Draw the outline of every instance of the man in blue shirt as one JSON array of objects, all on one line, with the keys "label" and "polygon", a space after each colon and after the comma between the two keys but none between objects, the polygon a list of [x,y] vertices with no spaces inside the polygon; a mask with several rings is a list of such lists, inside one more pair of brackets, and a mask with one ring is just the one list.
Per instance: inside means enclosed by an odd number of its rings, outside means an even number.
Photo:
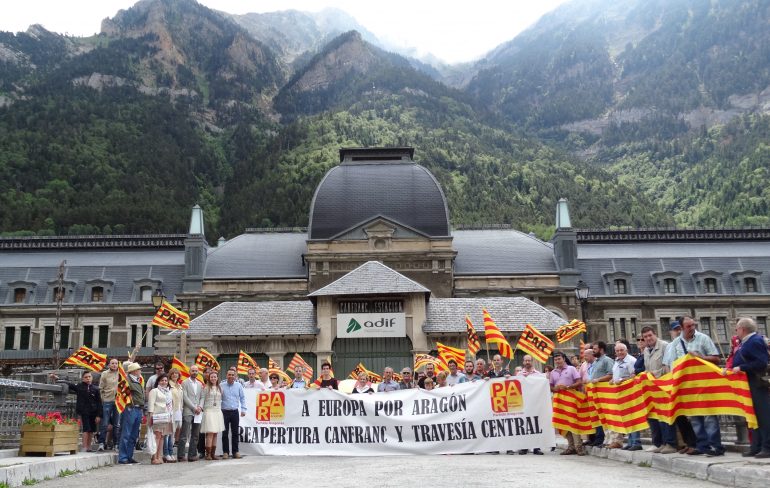
[{"label": "man in blue shirt", "polygon": [[226,378],[220,385],[222,392],[222,400],[221,407],[224,419],[225,427],[222,438],[223,450],[223,459],[228,459],[230,451],[230,441],[231,439],[232,454],[234,459],[240,459],[239,448],[239,409],[241,418],[246,415],[246,407],[244,391],[242,384],[236,380],[236,372],[233,370],[228,370]]},{"label": "man in blue shirt", "polygon": [[383,375],[383,380],[378,386],[377,392],[387,392],[400,390],[400,384],[393,379],[393,368],[389,366],[384,368]]},{"label": "man in blue shirt", "polygon": [[743,457],[770,458],[770,392],[766,383],[762,378],[767,371],[769,357],[766,339],[756,333],[757,329],[756,321],[749,318],[740,318],[736,325],[736,333],[741,340],[741,345],[734,357],[733,364],[733,372],[744,371],[747,375],[749,387],[757,420],[758,428],[753,431],[751,447],[749,451],[743,454]]}]

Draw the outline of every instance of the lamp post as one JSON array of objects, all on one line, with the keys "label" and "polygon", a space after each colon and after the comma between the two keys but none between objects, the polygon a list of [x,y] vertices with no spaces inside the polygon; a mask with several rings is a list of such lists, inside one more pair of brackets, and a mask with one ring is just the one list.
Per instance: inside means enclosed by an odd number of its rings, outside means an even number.
[{"label": "lamp post", "polygon": [[581,316],[582,320],[586,325],[586,332],[584,335],[584,341],[587,341],[588,334],[587,333],[587,329],[588,301],[590,297],[590,288],[584,281],[579,280],[575,289],[575,293],[576,299],[580,302],[581,310]]}]

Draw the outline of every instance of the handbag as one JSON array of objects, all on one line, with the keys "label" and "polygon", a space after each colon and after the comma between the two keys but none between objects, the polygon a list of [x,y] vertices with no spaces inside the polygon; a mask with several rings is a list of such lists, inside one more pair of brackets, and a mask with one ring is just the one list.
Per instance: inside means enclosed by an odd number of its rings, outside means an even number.
[{"label": "handbag", "polygon": [[167,413],[157,413],[152,416],[153,423],[166,423],[170,421],[170,415]]},{"label": "handbag", "polygon": [[155,436],[152,432],[148,432],[145,437],[146,437],[145,442],[145,449],[148,454],[153,455],[156,453],[157,447]]}]

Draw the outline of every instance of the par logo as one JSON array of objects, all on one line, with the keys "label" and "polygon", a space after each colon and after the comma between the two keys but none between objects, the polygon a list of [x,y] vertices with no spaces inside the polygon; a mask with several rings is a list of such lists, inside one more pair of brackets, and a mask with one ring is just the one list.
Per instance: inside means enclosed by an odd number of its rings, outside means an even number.
[{"label": "par logo", "polygon": [[354,318],[351,318],[348,324],[347,329],[347,333],[351,333],[359,330],[363,328],[362,327],[358,321]]},{"label": "par logo", "polygon": [[283,421],[285,414],[285,396],[283,392],[265,392],[257,394],[256,419],[259,422],[279,422]]},{"label": "par logo", "polygon": [[523,410],[523,399],[521,385],[518,380],[507,380],[499,382],[494,382],[490,384],[490,396],[493,413],[507,413],[521,411]]}]

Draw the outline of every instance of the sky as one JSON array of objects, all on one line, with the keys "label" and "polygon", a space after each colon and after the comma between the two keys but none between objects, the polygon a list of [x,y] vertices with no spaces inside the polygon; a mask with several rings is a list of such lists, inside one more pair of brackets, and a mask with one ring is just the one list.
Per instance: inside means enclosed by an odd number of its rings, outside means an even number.
[{"label": "sky", "polygon": [[[267,12],[291,9],[314,12],[329,7],[335,7],[347,12],[381,40],[401,48],[415,48],[417,57],[431,54],[448,63],[462,62],[477,59],[498,45],[511,39],[565,0],[389,0],[385,1],[357,0],[198,0],[210,8],[234,14],[254,12]],[[40,24],[50,31],[79,36],[89,36],[99,32],[102,18],[114,16],[118,10],[130,8],[136,0],[12,0],[3,3],[3,11],[0,17],[0,30],[15,32],[26,30],[29,25]]]}]

